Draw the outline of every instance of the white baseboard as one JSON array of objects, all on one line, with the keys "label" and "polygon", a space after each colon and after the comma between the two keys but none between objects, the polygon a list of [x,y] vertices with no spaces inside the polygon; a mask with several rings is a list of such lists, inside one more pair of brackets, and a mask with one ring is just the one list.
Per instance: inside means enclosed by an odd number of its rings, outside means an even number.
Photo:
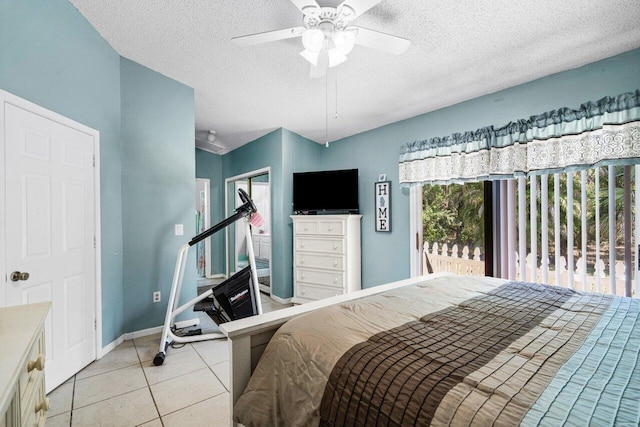
[{"label": "white baseboard", "polygon": [[[159,333],[161,333],[163,329],[163,325],[155,327],[124,334],[124,340],[130,340],[139,338]],[[180,321],[175,324],[176,328],[185,328],[193,326],[196,326],[200,324],[200,318],[194,318],[188,320]]]},{"label": "white baseboard", "polygon": [[120,337],[110,343],[106,346],[101,349],[97,355],[97,359],[101,359],[103,357],[118,346],[118,345],[122,344],[125,339],[123,334]]},{"label": "white baseboard", "polygon": [[281,298],[277,296],[272,294],[270,297],[272,299],[281,304],[290,304],[292,298]]},{"label": "white baseboard", "polygon": [[132,332],[124,334],[124,339],[126,340],[130,340],[140,338],[145,336],[152,335],[157,333],[161,333],[163,329],[163,326],[158,326],[156,327],[150,328],[142,330]]},{"label": "white baseboard", "polygon": [[[126,340],[130,340],[162,332],[164,326],[155,327],[124,334],[101,349],[97,355],[97,360],[102,358]],[[200,325],[200,318],[194,318],[192,319],[176,322],[175,326],[178,328],[185,328]]]}]

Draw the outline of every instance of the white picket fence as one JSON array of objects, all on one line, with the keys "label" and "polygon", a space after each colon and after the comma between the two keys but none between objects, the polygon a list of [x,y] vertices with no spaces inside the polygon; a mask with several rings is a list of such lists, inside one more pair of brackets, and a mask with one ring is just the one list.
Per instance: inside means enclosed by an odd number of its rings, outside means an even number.
[{"label": "white picket fence", "polygon": [[433,272],[451,272],[456,274],[465,275],[484,276],[485,270],[484,262],[481,258],[481,251],[477,246],[474,250],[471,259],[469,246],[464,246],[460,252],[458,245],[454,244],[449,252],[449,247],[446,243],[441,246],[437,243],[431,244],[431,250],[428,242],[425,241],[422,259],[423,263],[423,272],[428,272],[427,261],[430,262]]},{"label": "white picket fence", "polygon": [[[423,272],[428,272],[427,265],[428,259],[434,272],[451,272],[456,274],[484,276],[485,270],[480,248],[476,247],[470,257],[470,247],[464,246],[461,251],[459,246],[454,244],[450,250],[448,244],[429,243],[425,241],[422,255]],[[556,271],[549,268],[546,283],[570,288],[570,281],[573,280],[573,289],[591,292],[597,292],[610,293],[610,276],[605,274],[607,270],[605,262],[601,258],[596,264],[595,271],[583,274],[584,263],[582,258],[577,258],[576,267],[572,274],[566,269],[567,263],[565,257],[561,255],[559,267],[559,283],[556,283]],[[537,265],[535,280],[531,275],[531,264],[533,260],[532,254],[528,254],[526,258],[526,277],[520,277],[520,261],[517,251],[515,255],[516,263],[515,269],[516,273],[515,280],[520,280],[536,282],[543,282],[543,270],[546,266]],[[625,269],[623,261],[615,262],[616,295],[624,295],[625,289]],[[635,288],[632,296],[637,297]]]}]

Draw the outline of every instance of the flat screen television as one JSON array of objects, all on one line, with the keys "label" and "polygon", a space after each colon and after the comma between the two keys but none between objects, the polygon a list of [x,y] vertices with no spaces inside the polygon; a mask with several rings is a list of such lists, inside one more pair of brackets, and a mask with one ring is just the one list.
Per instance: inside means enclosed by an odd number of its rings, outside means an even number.
[{"label": "flat screen television", "polygon": [[295,214],[347,214],[359,212],[358,175],[358,169],[351,169],[347,170],[339,170],[297,173],[293,173],[293,210]]}]

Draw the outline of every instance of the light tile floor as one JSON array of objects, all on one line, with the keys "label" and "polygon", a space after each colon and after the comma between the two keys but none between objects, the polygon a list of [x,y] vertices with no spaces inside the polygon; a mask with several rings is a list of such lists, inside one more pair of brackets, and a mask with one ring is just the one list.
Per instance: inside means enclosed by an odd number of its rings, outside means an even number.
[{"label": "light tile floor", "polygon": [[[229,426],[229,372],[228,349],[226,340],[213,340],[188,344],[178,349],[169,348],[164,364],[156,368],[151,361],[159,349],[160,333],[124,342],[101,359],[92,363],[49,394],[51,406],[48,412],[47,426],[166,426]],[[264,313],[286,307],[261,294]],[[204,314],[199,317],[204,332],[216,328],[215,324]]]}]

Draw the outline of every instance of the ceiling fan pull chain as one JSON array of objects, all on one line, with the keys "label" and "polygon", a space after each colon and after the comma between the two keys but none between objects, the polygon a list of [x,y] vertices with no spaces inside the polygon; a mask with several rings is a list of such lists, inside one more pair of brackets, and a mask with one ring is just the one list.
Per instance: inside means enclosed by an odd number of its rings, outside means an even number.
[{"label": "ceiling fan pull chain", "polygon": [[326,73],[325,76],[325,147],[329,148],[328,135],[328,83],[328,73]]},{"label": "ceiling fan pull chain", "polygon": [[337,121],[338,117],[338,72],[336,68],[335,73],[335,118]]}]

